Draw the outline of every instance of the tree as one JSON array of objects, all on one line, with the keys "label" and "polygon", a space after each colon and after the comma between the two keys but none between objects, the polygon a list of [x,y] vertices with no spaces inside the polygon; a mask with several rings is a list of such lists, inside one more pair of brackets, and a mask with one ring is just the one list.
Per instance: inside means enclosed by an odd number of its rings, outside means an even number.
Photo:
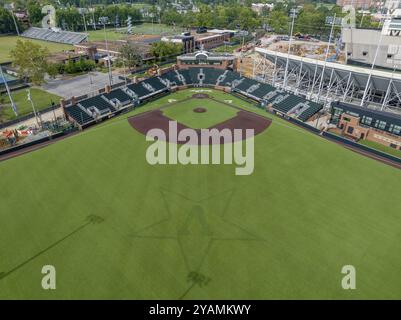
[{"label": "tree", "polygon": [[161,42],[153,43],[151,49],[151,54],[157,58],[161,61],[165,58],[171,57],[179,55],[182,51],[183,49],[182,44],[177,44],[169,42],[163,41],[159,41]]},{"label": "tree", "polygon": [[48,74],[51,78],[55,78],[58,73],[59,75],[59,67],[57,63],[50,63],[52,64],[48,64],[47,68],[47,72]]},{"label": "tree", "polygon": [[[1,7],[0,8],[0,34],[3,33],[5,34],[10,33],[16,33],[16,31],[13,19],[11,13],[5,9]],[[16,20],[17,22],[18,27],[21,31],[21,26],[18,20]]]},{"label": "tree", "polygon": [[269,14],[268,21],[267,19],[268,24],[276,33],[283,32],[287,32],[288,28],[289,19],[287,13],[284,11],[278,10],[274,10]]},{"label": "tree", "polygon": [[38,24],[42,19],[44,15],[43,15],[41,11],[41,7],[37,2],[33,1],[29,1],[27,5],[27,9],[29,16],[29,20],[31,24]]},{"label": "tree", "polygon": [[121,59],[123,59],[124,64],[130,68],[128,69],[134,68],[137,66],[142,64],[143,60],[141,55],[137,48],[130,42],[125,43],[120,49],[120,55]]},{"label": "tree", "polygon": [[11,55],[14,60],[13,64],[18,67],[18,76],[22,79],[29,79],[33,84],[39,85],[44,82],[44,77],[47,71],[47,67],[46,58],[49,53],[48,49],[30,41],[25,41],[17,40],[15,48],[11,51]]}]

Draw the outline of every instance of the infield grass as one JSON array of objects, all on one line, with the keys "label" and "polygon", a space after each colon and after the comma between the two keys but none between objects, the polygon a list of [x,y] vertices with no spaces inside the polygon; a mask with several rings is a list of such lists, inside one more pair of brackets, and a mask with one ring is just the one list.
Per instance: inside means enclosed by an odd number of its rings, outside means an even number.
[{"label": "infield grass", "polygon": [[[198,99],[194,99],[186,100],[172,105],[164,109],[163,110],[164,115],[191,128],[208,128],[216,124],[234,117],[238,111],[238,110],[224,104],[208,99]],[[204,108],[207,112],[199,113],[193,112],[195,108]]]},{"label": "infield grass", "polygon": [[[164,105],[170,99],[182,99],[193,94],[191,89],[169,95],[125,115],[39,150],[0,163],[0,218],[2,222],[0,241],[0,299],[21,298],[54,299],[106,298],[153,299],[224,299],[307,298],[318,299],[401,298],[401,171],[360,155],[275,117],[267,130],[255,137],[255,172],[249,176],[234,175],[235,165],[149,165],[144,157],[150,143],[130,126],[126,117]],[[46,291],[41,288],[42,266],[49,264],[55,266],[57,273],[57,289]],[[356,268],[357,290],[343,290],[341,285],[343,265],[352,265]],[[273,117],[230,95],[214,91],[208,91],[217,98],[232,99],[235,104],[268,117]],[[196,271],[208,280],[202,286],[192,283],[191,271]]]}]

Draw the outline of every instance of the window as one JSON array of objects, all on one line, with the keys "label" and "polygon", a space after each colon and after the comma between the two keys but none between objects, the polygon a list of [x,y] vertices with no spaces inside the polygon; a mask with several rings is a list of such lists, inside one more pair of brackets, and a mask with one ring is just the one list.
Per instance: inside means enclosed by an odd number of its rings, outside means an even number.
[{"label": "window", "polygon": [[347,122],[351,121],[350,120],[350,118],[344,117],[343,116],[343,120]]},{"label": "window", "polygon": [[350,126],[350,127],[347,128],[347,133],[352,134],[354,130],[354,128]]},{"label": "window", "polygon": [[391,59],[393,56],[392,54],[387,54],[387,58]]},{"label": "window", "polygon": [[380,121],[379,124],[378,128],[382,130],[384,130],[386,127],[386,122],[382,121]]},{"label": "window", "polygon": [[371,125],[373,119],[371,117],[363,116],[361,122],[366,125]]},{"label": "window", "polygon": [[401,126],[395,125],[394,126],[394,127],[392,131],[392,133],[399,135],[400,135],[401,131]]},{"label": "window", "polygon": [[367,51],[363,51],[362,54],[363,56],[367,56],[368,52]]},{"label": "window", "polygon": [[386,122],[384,121],[376,120],[375,124],[374,126],[379,129],[384,130],[386,126]]}]

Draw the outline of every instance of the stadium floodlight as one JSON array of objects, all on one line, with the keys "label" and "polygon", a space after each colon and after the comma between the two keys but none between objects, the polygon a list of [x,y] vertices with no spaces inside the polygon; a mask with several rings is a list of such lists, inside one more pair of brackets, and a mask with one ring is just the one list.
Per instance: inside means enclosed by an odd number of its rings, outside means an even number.
[{"label": "stadium floodlight", "polygon": [[113,82],[112,77],[111,63],[110,52],[108,46],[107,34],[106,29],[106,24],[108,21],[108,17],[103,16],[99,18],[100,23],[102,23],[104,28],[104,35],[106,48],[107,54],[108,71],[109,75],[109,83],[111,87]]},{"label": "stadium floodlight", "polygon": [[285,88],[287,84],[288,68],[289,62],[289,58],[291,47],[293,31],[295,19],[297,15],[297,10],[295,9],[291,9],[290,12],[290,17],[292,17],[292,21],[290,35],[288,48],[287,57],[286,63],[284,76],[283,87]]},{"label": "stadium floodlight", "polygon": [[26,90],[27,94],[27,100],[30,101],[34,115],[37,123],[38,127],[40,127],[40,124],[37,112],[36,113],[36,109],[32,99],[30,89],[28,89]]},{"label": "stadium floodlight", "polygon": [[[333,36],[333,32],[336,19],[336,14],[334,14],[334,16],[332,20],[331,21],[331,28],[330,32],[329,39],[326,50],[324,64],[322,70],[321,78],[319,86],[317,98],[319,102],[320,99],[320,95],[324,79],[324,75],[327,63],[328,56],[330,48],[331,40]],[[313,93],[313,88],[312,91]]]}]

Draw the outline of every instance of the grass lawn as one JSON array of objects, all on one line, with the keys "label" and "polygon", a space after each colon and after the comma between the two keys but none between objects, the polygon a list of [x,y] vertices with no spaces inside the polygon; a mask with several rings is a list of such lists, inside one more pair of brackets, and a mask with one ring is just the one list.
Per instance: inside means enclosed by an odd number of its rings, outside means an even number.
[{"label": "grass lawn", "polygon": [[[142,23],[144,24],[133,25],[133,33],[136,34],[174,34],[181,31],[182,28],[176,27],[175,31],[172,26],[169,26],[164,24],[160,24],[154,23],[152,26],[152,23]],[[99,29],[97,30],[88,30],[89,37],[89,41],[104,41],[104,29]],[[106,30],[108,40],[115,40],[124,39],[128,36],[124,33],[116,32],[114,28],[110,28]]]},{"label": "grass lawn", "polygon": [[401,158],[401,151],[396,149],[391,148],[375,142],[366,140],[360,140],[359,143],[380,151],[382,151],[391,155]]},{"label": "grass lawn", "polygon": [[72,49],[72,45],[61,44],[57,43],[31,39],[15,36],[5,36],[0,38],[0,63],[10,61],[12,61],[12,57],[10,56],[10,52],[16,45],[17,39],[24,40],[28,40],[35,43],[39,44],[48,48],[50,52],[58,52],[64,50],[68,50]]},{"label": "grass lawn", "polygon": [[[54,299],[106,298],[149,299],[222,299],[307,298],[320,299],[401,298],[401,194],[401,171],[360,155],[275,117],[267,130],[255,137],[255,170],[251,176],[235,176],[235,165],[149,165],[144,157],[150,143],[128,124],[128,116],[162,106],[170,99],[184,98],[193,94],[195,90],[186,90],[163,97],[136,110],[49,146],[0,163],[0,219],[3,223],[0,235],[0,299],[21,298]],[[52,264],[57,270],[57,290],[42,290],[42,266]],[[356,290],[342,290],[343,265],[353,265],[356,269]],[[190,275],[192,271],[202,274],[208,281],[202,286],[192,284]],[[233,103],[263,115],[270,115],[232,96]],[[230,95],[212,91],[211,95],[224,99]]]},{"label": "grass lawn", "polygon": [[[39,111],[48,107],[51,105],[51,101],[53,101],[57,104],[61,97],[36,88],[30,88],[31,96],[35,106],[36,110]],[[27,92],[25,88],[21,90],[11,92],[14,101],[17,106],[19,117],[33,112],[31,102],[27,100]],[[0,113],[0,121],[3,122],[15,119],[16,117],[11,107],[11,104],[7,94],[1,95],[2,103],[2,110]]]},{"label": "grass lawn", "polygon": [[[221,104],[209,99],[190,99],[173,105],[163,110],[164,115],[177,121],[191,128],[208,128],[216,124],[229,119],[235,116],[238,110],[229,107],[223,104]],[[206,109],[206,112],[202,113],[197,113],[192,110],[199,107]]]}]

